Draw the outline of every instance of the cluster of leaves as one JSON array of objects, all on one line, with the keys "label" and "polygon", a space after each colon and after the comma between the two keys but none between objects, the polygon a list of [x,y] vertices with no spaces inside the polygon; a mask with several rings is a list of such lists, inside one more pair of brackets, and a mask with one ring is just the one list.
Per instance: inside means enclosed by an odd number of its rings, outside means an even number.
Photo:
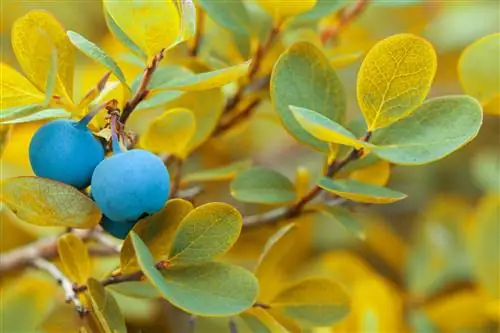
[{"label": "cluster of leaves", "polygon": [[[274,281],[276,271],[298,239],[298,226],[286,221],[311,211],[318,211],[341,224],[361,240],[367,236],[363,226],[342,204],[346,201],[368,204],[388,204],[404,199],[406,195],[386,187],[391,165],[422,165],[442,159],[474,139],[481,127],[484,107],[499,103],[500,89],[494,71],[484,64],[500,41],[500,34],[490,35],[474,43],[463,52],[458,70],[466,95],[427,98],[437,69],[437,59],[433,46],[423,38],[410,34],[398,34],[380,41],[366,54],[357,78],[357,98],[361,116],[347,122],[347,100],[345,90],[334,68],[345,66],[358,58],[360,54],[347,54],[328,59],[322,45],[305,41],[297,36],[276,59],[266,58],[277,35],[305,24],[312,24],[343,7],[338,1],[256,1],[269,14],[264,39],[252,29],[252,14],[242,1],[198,1],[198,14],[191,1],[130,1],[125,3],[103,0],[105,19],[114,37],[130,51],[126,57],[146,70],[129,81],[115,59],[77,32],[67,31],[47,12],[33,11],[17,20],[12,29],[12,47],[25,76],[2,62],[1,124],[7,138],[10,125],[62,117],[79,117],[112,98],[117,98],[125,126],[140,136],[136,145],[160,155],[173,155],[179,166],[212,137],[249,114],[266,96],[268,81],[270,99],[284,129],[299,143],[321,153],[325,161],[324,171],[312,189],[308,188],[310,174],[299,168],[295,184],[277,171],[242,161],[216,169],[198,170],[183,176],[178,169],[173,182],[183,187],[208,181],[230,180],[230,193],[238,202],[267,205],[272,208],[262,215],[245,218],[229,204],[213,202],[198,206],[179,198],[171,198],[162,211],[139,221],[122,244],[120,251],[120,265],[100,281],[91,276],[89,251],[83,239],[70,232],[58,237],[57,248],[65,274],[77,285],[78,298],[91,309],[94,322],[103,332],[126,332],[125,320],[114,298],[114,293],[141,298],[163,298],[184,312],[203,317],[229,317],[239,329],[255,332],[276,332],[297,331],[299,327],[329,326],[349,314],[353,297],[335,280],[319,277],[300,279],[290,285],[277,287]],[[96,228],[101,220],[101,212],[87,194],[60,183],[38,177],[15,177],[2,182],[1,200],[20,219],[33,225],[82,229]],[[268,241],[253,271],[220,260],[236,243],[244,225],[281,223],[285,222]],[[211,58],[187,57],[199,53],[202,15],[206,15],[232,35],[240,59],[235,64],[223,65]],[[75,48],[106,68],[118,81],[109,81],[110,74],[103,70],[102,79],[78,100],[73,87]],[[94,133],[109,141],[109,131],[99,119],[92,121]],[[481,267],[477,270],[488,287],[494,288],[488,268]],[[490,228],[478,226],[477,241],[481,243]],[[489,186],[497,170],[492,167],[479,175],[492,174],[483,183]],[[485,199],[486,213],[492,215],[496,202]],[[322,190],[329,194],[326,202],[312,202]],[[154,63],[159,55],[167,57],[159,65]],[[478,169],[495,164],[478,162]],[[474,253],[480,259],[487,251]]]}]

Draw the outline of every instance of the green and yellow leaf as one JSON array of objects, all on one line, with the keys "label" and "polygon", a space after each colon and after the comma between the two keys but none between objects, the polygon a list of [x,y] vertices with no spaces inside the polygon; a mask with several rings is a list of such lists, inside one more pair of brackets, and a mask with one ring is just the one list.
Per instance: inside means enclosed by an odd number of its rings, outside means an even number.
[{"label": "green and yellow leaf", "polygon": [[261,7],[266,10],[273,18],[278,23],[288,18],[301,14],[310,10],[316,5],[317,0],[257,0]]},{"label": "green and yellow leaf", "polygon": [[425,99],[429,91],[437,69],[437,59],[436,54],[431,44],[425,40],[417,36],[409,34],[400,34],[385,39],[374,46],[369,52],[363,62],[358,75],[357,88],[358,103],[368,125],[368,130],[372,131],[389,125],[411,114]]},{"label": "green and yellow leaf", "polygon": [[339,206],[328,206],[324,204],[314,205],[316,206],[310,207],[318,210],[342,225],[345,229],[352,233],[353,235],[362,240],[366,239],[366,234],[363,226],[346,208]]},{"label": "green and yellow leaf", "polygon": [[357,181],[346,179],[348,180],[333,180],[327,177],[323,177],[319,180],[318,185],[325,190],[344,198],[357,202],[379,204],[386,204],[395,202],[407,198],[405,194],[386,188],[363,183]]},{"label": "green and yellow leaf", "polygon": [[125,320],[115,299],[112,294],[103,287],[100,282],[92,278],[90,278],[87,283],[88,289],[88,293],[90,297],[93,313],[100,325],[104,333],[126,333],[127,331]]},{"label": "green and yellow leaf", "polygon": [[67,233],[58,238],[57,245],[58,253],[66,273],[72,282],[80,284],[84,284],[90,276],[90,262],[88,250],[86,246],[81,239],[72,233]]},{"label": "green and yellow leaf", "polygon": [[182,180],[184,182],[194,182],[217,181],[223,181],[232,180],[238,173],[243,171],[249,168],[253,163],[249,160],[245,160],[243,161],[239,161],[223,167],[213,169],[209,169],[201,171],[191,173],[185,176]]},{"label": "green and yellow leaf", "polygon": [[79,228],[90,228],[96,226],[100,221],[101,217],[101,213],[95,203],[88,197],[69,185],[43,178],[35,177],[17,177],[4,180],[1,185],[2,189],[0,195],[0,199],[20,218],[29,223],[41,226],[61,226]]}]

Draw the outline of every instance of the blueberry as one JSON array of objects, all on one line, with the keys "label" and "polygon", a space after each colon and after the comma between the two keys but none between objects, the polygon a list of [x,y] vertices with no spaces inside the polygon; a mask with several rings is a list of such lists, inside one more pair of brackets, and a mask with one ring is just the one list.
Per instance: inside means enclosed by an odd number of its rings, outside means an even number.
[{"label": "blueberry", "polygon": [[163,208],[168,198],[170,190],[170,184],[169,173],[162,160],[150,152],[140,149],[134,149],[126,152],[119,152],[101,162],[94,171],[91,182],[92,196],[103,214],[113,221],[133,222],[145,214],[154,214]]},{"label": "blueberry", "polygon": [[108,218],[105,216],[103,216],[100,224],[105,231],[115,237],[119,239],[125,239],[128,234],[133,227],[135,226],[136,222],[119,222],[113,221]]},{"label": "blueberry", "polygon": [[103,146],[98,139],[95,138],[85,125],[75,121],[63,119],[59,119],[48,123],[39,128],[31,140],[29,150],[29,156],[32,169],[37,176],[51,179],[62,182],[80,189],[86,188],[90,184],[93,172],[95,168],[105,157],[105,151]]}]

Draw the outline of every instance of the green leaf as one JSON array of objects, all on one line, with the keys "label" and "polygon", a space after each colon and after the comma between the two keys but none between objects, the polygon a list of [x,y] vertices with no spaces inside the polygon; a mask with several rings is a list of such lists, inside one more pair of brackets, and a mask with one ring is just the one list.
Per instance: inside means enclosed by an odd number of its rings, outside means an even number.
[{"label": "green leaf", "polygon": [[146,281],[132,281],[128,282],[125,282],[108,286],[108,288],[118,293],[126,296],[136,298],[155,299],[161,297],[156,288],[150,283]]},{"label": "green leaf", "polygon": [[304,323],[315,326],[329,326],[345,317],[350,311],[350,299],[342,287],[335,282],[324,278],[310,278],[297,283],[287,288],[278,294],[270,305],[273,308],[281,309],[286,315]]},{"label": "green leaf", "polygon": [[472,140],[478,133],[482,123],[482,111],[481,106],[474,98],[466,96],[447,96],[429,100],[416,110],[410,116],[374,133],[371,141],[373,145],[372,152],[381,158],[397,164],[410,165],[425,164],[443,158]]},{"label": "green leaf", "polygon": [[197,74],[175,79],[171,81],[165,89],[187,91],[196,91],[207,90],[223,86],[234,81],[235,81],[246,74],[250,65],[250,60],[241,64],[214,71]]},{"label": "green leaf", "polygon": [[126,89],[130,91],[130,88],[127,83],[125,77],[123,73],[115,61],[106,53],[96,45],[88,40],[84,37],[77,33],[72,31],[67,31],[67,34],[72,44],[85,54],[98,62],[103,65],[113,73],[120,81]]},{"label": "green leaf", "polygon": [[187,215],[180,224],[175,235],[169,257],[169,262],[173,265],[184,265],[204,262],[212,260],[216,256],[226,253],[234,244],[238,238],[242,228],[243,222],[241,215],[236,209],[229,205],[224,203],[209,203],[198,207]]},{"label": "green leaf", "polygon": [[256,333],[287,333],[288,331],[275,320],[266,310],[259,308],[254,308],[248,310],[241,314],[239,316],[250,330],[251,332]]},{"label": "green leaf", "polygon": [[166,105],[166,104],[175,100],[182,96],[185,93],[181,91],[168,91],[154,90],[149,94],[148,94],[147,98],[138,104],[135,110],[140,110],[154,108]]},{"label": "green leaf", "polygon": [[104,9],[104,14],[107,25],[113,35],[119,42],[130,50],[138,56],[142,58],[148,58],[145,52],[125,34],[125,33],[116,23],[109,13]]},{"label": "green leaf", "polygon": [[241,0],[199,0],[198,2],[201,6],[216,23],[222,27],[227,29],[237,34],[241,34],[248,35],[250,32],[250,19],[245,6]]},{"label": "green leaf", "polygon": [[87,283],[88,287],[88,291],[92,305],[93,313],[97,319],[102,328],[105,333],[127,333],[127,330],[124,318],[120,310],[117,302],[111,293],[105,290],[105,288],[96,279],[90,278]]},{"label": "green leaf", "polygon": [[30,104],[28,105],[19,106],[3,109],[1,110],[0,115],[0,119],[3,123],[4,121],[2,120],[6,119],[6,121],[12,120],[18,118],[25,117],[31,115],[36,112],[41,110],[44,107],[40,104]]},{"label": "green leaf", "polygon": [[51,53],[50,62],[50,69],[47,78],[45,89],[45,98],[43,104],[43,106],[48,106],[52,99],[56,84],[57,80],[58,65],[58,61],[57,50],[54,48]]},{"label": "green leaf", "polygon": [[299,141],[319,150],[328,151],[328,144],[317,139],[302,128],[293,115],[288,106],[292,105],[313,110],[340,124],[344,122],[346,107],[346,99],[343,87],[333,68],[329,65],[329,61],[318,47],[306,42],[300,42],[293,45],[281,55],[274,67],[271,78],[271,97],[274,105],[287,131]]},{"label": "green leaf", "polygon": [[490,150],[484,150],[480,152],[473,158],[472,163],[472,172],[475,181],[478,185],[482,189],[490,193],[495,193],[500,194],[500,155],[497,150],[492,149]]},{"label": "green leaf", "polygon": [[354,147],[357,149],[364,147],[364,143],[360,141],[350,132],[342,126],[319,113],[305,108],[290,106],[290,108],[295,118],[306,131],[318,139],[324,141],[332,143],[336,143]]},{"label": "green leaf", "polygon": [[183,182],[193,182],[214,181],[218,181],[231,180],[240,172],[247,169],[251,166],[252,162],[248,160],[243,161],[239,161],[229,165],[222,167],[213,169],[209,169],[192,173],[187,175],[183,178]]},{"label": "green leaf", "polygon": [[294,185],[287,177],[276,171],[259,167],[250,169],[239,174],[236,177],[231,183],[231,195],[239,201],[246,202],[268,204],[283,204],[292,202],[296,200],[296,191]]},{"label": "green leaf", "polygon": [[399,201],[407,197],[405,194],[382,187],[366,184],[356,181],[347,179],[345,180],[335,180],[325,177],[321,177],[318,183],[319,186],[324,189],[339,196],[353,201],[365,203],[385,204]]},{"label": "green leaf", "polygon": [[95,203],[90,198],[73,187],[62,183],[47,179],[38,177],[17,177],[4,180],[1,185],[0,198],[19,218],[29,223],[42,226],[61,226],[77,228],[91,228],[97,225],[100,221],[101,217],[101,213]]},{"label": "green leaf", "polygon": [[[35,113],[9,120],[0,121],[1,124],[16,124],[21,123],[32,122],[46,119],[59,118],[69,118],[72,114],[63,109],[46,109]],[[35,109],[30,109],[33,110]]]},{"label": "green leaf", "polygon": [[334,220],[339,223],[350,232],[358,238],[362,240],[366,240],[366,236],[364,228],[353,216],[348,210],[343,207],[339,206],[328,206],[322,204],[317,207],[318,210]]},{"label": "green leaf", "polygon": [[336,12],[345,5],[345,2],[338,0],[317,0],[316,5],[310,10],[304,13],[299,15],[293,19],[292,24],[303,24],[313,22],[330,15]]},{"label": "green leaf", "polygon": [[357,82],[357,100],[370,131],[385,127],[411,114],[425,99],[429,91],[437,69],[437,57],[432,45],[423,38],[410,34],[399,34],[387,38],[379,42],[367,53],[359,72]]},{"label": "green leaf", "polygon": [[[161,89],[168,88],[171,82],[176,79],[183,78],[194,75],[192,71],[184,67],[176,65],[163,65],[158,68],[153,74],[152,78],[147,87],[151,90],[156,89]],[[142,72],[134,80],[131,85],[133,91],[137,90],[138,87],[142,78]]]},{"label": "green leaf", "polygon": [[71,281],[80,284],[84,284],[90,276],[90,260],[88,251],[86,246],[81,239],[72,233],[68,233],[59,237],[57,241],[57,248],[59,256],[67,274]]},{"label": "green leaf", "polygon": [[[141,220],[134,226],[133,230],[148,246],[151,251],[155,261],[166,260],[170,252],[175,232],[181,222],[189,212],[193,211],[193,206],[190,202],[180,199],[173,199],[168,201],[165,207],[159,212],[151,216]],[[123,243],[120,253],[120,266],[123,274],[131,273],[139,269],[132,244],[130,233]]]},{"label": "green leaf", "polygon": [[154,260],[144,242],[132,231],[130,235],[136,252],[139,265],[144,273],[163,297],[176,306],[190,313],[206,316],[230,316],[241,312],[252,306],[258,293],[258,284],[254,276],[248,271],[240,267],[222,263],[210,262],[204,264],[170,269],[165,272],[165,278],[154,266]]}]

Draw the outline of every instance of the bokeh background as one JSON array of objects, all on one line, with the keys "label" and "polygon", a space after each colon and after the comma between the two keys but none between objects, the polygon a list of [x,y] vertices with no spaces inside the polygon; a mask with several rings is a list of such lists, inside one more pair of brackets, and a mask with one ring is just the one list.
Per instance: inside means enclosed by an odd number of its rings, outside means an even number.
[{"label": "bokeh background", "polygon": [[[337,278],[347,286],[353,296],[353,311],[347,319],[332,328],[317,329],[317,333],[330,332],[497,332],[500,318],[499,272],[500,232],[500,214],[498,200],[500,175],[491,170],[499,170],[500,132],[500,112],[492,107],[486,110],[483,128],[474,141],[449,157],[430,165],[417,167],[392,167],[389,187],[408,194],[408,199],[383,207],[355,207],[367,230],[367,240],[363,242],[355,238],[339,225],[319,216],[302,221],[301,239],[291,255],[293,259],[276,283],[281,283],[289,273],[299,275],[323,274]],[[481,37],[500,31],[500,6],[498,1],[437,0],[433,1],[373,1],[356,21],[344,30],[329,52],[336,54],[356,52],[366,53],[375,42],[393,34],[411,32],[425,37],[435,46],[439,59],[437,75],[429,97],[463,93],[457,74],[458,57],[465,47]],[[296,143],[275,120],[276,116],[269,103],[262,103],[251,121],[208,143],[191,158],[186,167],[188,171],[217,166],[244,159],[279,170],[293,179],[298,166],[308,169],[313,179],[321,172],[322,156]],[[53,13],[67,29],[77,31],[117,58],[129,81],[141,72],[141,68],[121,58],[125,48],[114,41],[107,29],[99,0],[20,1],[2,0],[0,35],[2,61],[18,69],[10,44],[10,31],[13,21],[32,9],[46,9]],[[70,322],[79,320],[65,304],[58,286],[42,273],[29,271],[0,277],[2,313],[5,318],[41,325],[40,332],[70,332]],[[116,294],[133,332],[167,332],[172,310],[159,301],[138,300]],[[15,125],[1,158],[1,178],[32,174],[28,159],[28,145],[31,136],[41,123]],[[59,230],[28,226],[3,207],[0,226],[0,252],[7,251]],[[234,62],[235,48],[221,29],[208,19],[200,56],[210,55],[223,62]],[[243,263],[252,263],[274,229],[265,228],[245,233],[228,258]],[[107,70],[79,54],[74,89],[83,95]],[[247,214],[263,211],[261,206],[239,204],[230,197],[227,183],[209,183],[199,203],[218,200],[230,202]],[[353,64],[338,71],[348,95],[351,119],[359,114],[356,101],[356,77],[362,57]],[[102,276],[117,264],[116,258],[93,260],[94,276]],[[228,330],[216,320],[200,319],[198,327],[214,333]],[[132,126],[142,128],[147,120],[137,117]],[[301,33],[307,41],[315,33],[305,28]],[[286,44],[286,39],[274,51],[278,56]],[[320,25],[331,24],[333,17],[322,21]],[[478,224],[483,228],[478,236]]]}]

